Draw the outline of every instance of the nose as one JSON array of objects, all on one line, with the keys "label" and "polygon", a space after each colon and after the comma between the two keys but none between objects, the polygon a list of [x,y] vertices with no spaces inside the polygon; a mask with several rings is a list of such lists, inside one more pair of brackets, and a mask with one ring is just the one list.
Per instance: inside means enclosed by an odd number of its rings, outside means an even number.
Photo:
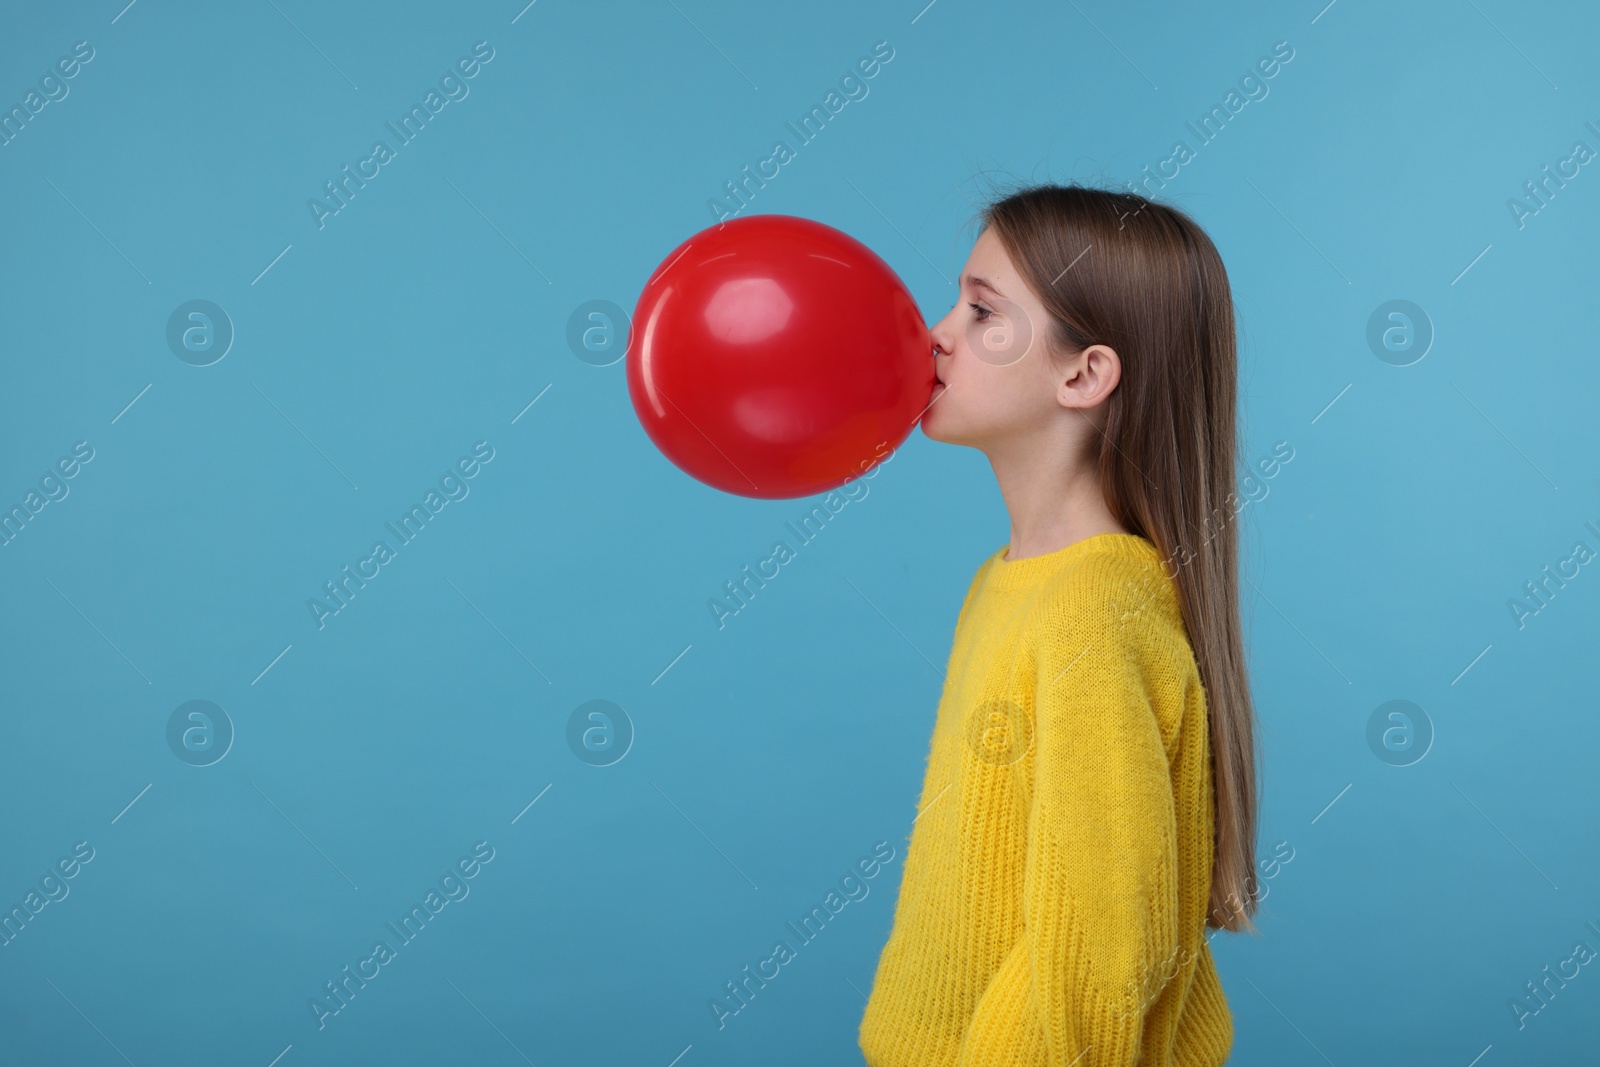
[{"label": "nose", "polygon": [[930,327],[930,335],[936,355],[950,355],[953,350],[953,333],[949,325],[949,315]]}]

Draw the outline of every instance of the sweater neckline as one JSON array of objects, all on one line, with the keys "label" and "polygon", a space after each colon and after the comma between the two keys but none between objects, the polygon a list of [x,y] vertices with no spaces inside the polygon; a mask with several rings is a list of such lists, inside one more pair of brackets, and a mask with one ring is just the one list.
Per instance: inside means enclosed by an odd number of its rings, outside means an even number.
[{"label": "sweater neckline", "polygon": [[1008,591],[1032,586],[1055,574],[1071,561],[1087,554],[1102,552],[1129,558],[1141,558],[1153,563],[1160,563],[1160,552],[1151,541],[1140,535],[1116,532],[1103,532],[1079,540],[1054,551],[1015,560],[1007,559],[1009,545],[1001,546],[991,558],[987,585],[993,588]]}]

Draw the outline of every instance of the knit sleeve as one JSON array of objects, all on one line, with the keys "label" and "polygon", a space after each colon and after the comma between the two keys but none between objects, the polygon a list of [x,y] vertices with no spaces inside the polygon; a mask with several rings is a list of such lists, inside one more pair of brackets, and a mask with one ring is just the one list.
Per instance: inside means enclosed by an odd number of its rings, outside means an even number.
[{"label": "knit sleeve", "polygon": [[963,1067],[1024,1062],[1063,1067],[1122,1067],[1140,1062],[1145,1016],[1159,995],[1179,945],[1176,812],[1167,752],[1147,681],[1151,630],[1144,615],[1117,612],[1115,598],[1081,595],[1041,616],[1037,629],[1032,785],[1021,906],[1023,932],[978,1002],[958,1062]]}]

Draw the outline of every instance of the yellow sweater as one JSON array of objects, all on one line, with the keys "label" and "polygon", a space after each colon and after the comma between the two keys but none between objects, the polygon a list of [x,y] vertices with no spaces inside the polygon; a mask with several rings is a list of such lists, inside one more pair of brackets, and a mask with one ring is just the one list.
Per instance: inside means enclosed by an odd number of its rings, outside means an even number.
[{"label": "yellow sweater", "polygon": [[1205,696],[1170,578],[1153,543],[1133,534],[1098,534],[1051,553],[1010,561],[1002,547],[978,569],[961,610],[932,736],[923,791],[908,844],[893,924],[858,1031],[868,1067],[1217,1067],[1232,1045],[1232,1020],[1205,937],[1214,829],[1212,773]]}]

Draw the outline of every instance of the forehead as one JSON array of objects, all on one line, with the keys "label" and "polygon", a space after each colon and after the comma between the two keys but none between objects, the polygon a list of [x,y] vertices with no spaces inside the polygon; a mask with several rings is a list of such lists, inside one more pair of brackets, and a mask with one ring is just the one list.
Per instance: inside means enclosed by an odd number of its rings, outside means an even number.
[{"label": "forehead", "polygon": [[1025,287],[1021,283],[1002,244],[992,231],[985,230],[979,237],[968,257],[961,280],[962,284],[976,291],[996,292],[1014,298],[1023,293]]}]

